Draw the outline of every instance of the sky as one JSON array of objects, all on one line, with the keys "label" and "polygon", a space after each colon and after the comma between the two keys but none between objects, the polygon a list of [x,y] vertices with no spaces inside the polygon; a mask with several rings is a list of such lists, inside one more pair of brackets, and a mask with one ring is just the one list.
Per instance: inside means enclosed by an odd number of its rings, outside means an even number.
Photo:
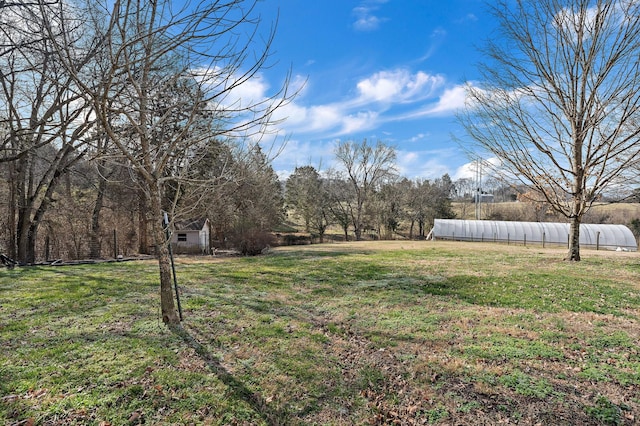
[{"label": "sky", "polygon": [[287,71],[292,71],[292,87],[301,90],[292,102],[277,112],[279,118],[286,118],[279,126],[281,139],[286,134],[287,143],[271,164],[283,180],[298,166],[311,165],[322,172],[334,166],[333,151],[337,141],[380,141],[396,148],[398,169],[401,175],[413,179],[435,179],[447,173],[454,179],[473,176],[468,166],[470,161],[457,140],[465,138],[464,130],[456,121],[455,113],[464,103],[464,83],[478,78],[477,63],[482,60],[480,49],[491,34],[495,25],[484,0],[262,0],[257,6],[264,25],[277,18],[277,28],[269,67],[263,70],[254,89],[267,92],[280,86]]}]

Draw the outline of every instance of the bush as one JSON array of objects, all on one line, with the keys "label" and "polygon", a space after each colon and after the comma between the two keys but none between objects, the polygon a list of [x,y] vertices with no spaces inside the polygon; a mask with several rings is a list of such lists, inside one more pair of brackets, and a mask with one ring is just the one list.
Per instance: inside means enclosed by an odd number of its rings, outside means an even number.
[{"label": "bush", "polygon": [[260,230],[251,230],[235,235],[230,243],[243,255],[252,256],[261,254],[271,246],[275,245],[276,241],[275,237],[271,233]]},{"label": "bush", "polygon": [[287,246],[296,245],[304,245],[311,244],[311,237],[304,235],[286,234],[282,236],[282,244]]}]

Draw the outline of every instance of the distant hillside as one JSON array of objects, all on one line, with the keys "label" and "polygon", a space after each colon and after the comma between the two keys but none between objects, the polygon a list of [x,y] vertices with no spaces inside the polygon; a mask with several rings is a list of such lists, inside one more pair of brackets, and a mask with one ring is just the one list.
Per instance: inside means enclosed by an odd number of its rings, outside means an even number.
[{"label": "distant hillside", "polygon": [[[507,220],[534,221],[564,221],[564,219],[539,205],[523,202],[501,202],[497,203],[483,203],[481,206],[482,212],[481,219]],[[640,219],[640,203],[602,203],[593,206],[584,219],[586,223],[611,223],[629,225],[633,219]],[[463,219],[475,219],[476,206],[473,203],[453,202],[453,208],[458,218]]]}]

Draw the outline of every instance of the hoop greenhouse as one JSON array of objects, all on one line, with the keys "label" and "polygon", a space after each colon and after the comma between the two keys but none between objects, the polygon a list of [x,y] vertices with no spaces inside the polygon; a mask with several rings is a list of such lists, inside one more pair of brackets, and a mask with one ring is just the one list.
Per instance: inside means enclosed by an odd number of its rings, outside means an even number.
[{"label": "hoop greenhouse", "polygon": [[[568,245],[569,236],[569,224],[563,223],[528,222],[477,220],[435,219],[433,228],[429,235],[434,240],[439,239],[465,241],[476,241],[530,244]],[[637,241],[630,229],[623,225],[609,224],[580,224],[580,246],[600,249],[636,251],[638,247]]]}]

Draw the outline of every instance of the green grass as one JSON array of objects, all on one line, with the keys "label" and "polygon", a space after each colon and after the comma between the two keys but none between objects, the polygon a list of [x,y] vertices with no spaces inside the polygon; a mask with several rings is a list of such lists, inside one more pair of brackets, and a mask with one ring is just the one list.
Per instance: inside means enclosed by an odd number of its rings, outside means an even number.
[{"label": "green grass", "polygon": [[148,262],[0,270],[0,424],[16,424],[32,419],[35,424],[125,425],[130,424],[387,424],[399,421],[433,424],[446,423],[510,422],[560,424],[632,424],[640,419],[640,264],[635,254],[585,252],[583,263],[562,263],[560,251],[475,244],[390,242],[296,247],[253,258],[178,259],[177,269],[185,318],[182,329],[168,330],[159,318],[156,264]]}]

